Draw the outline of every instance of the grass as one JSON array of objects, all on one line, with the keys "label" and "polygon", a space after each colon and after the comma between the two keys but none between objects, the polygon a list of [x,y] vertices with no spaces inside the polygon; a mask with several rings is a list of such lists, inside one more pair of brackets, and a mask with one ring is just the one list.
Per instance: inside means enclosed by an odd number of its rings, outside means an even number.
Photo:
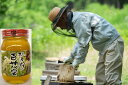
[{"label": "grass", "polygon": [[[33,59],[32,62],[32,85],[41,85],[40,76],[41,78],[42,72],[44,69],[44,59],[42,58],[38,59]],[[36,56],[35,55],[35,57],[36,57]]]}]

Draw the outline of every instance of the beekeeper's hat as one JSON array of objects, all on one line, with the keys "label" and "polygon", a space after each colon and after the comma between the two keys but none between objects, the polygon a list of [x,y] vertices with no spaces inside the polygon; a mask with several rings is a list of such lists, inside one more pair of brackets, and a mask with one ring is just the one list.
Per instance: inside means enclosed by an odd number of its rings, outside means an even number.
[{"label": "beekeeper's hat", "polygon": [[52,20],[52,25],[53,25],[52,29],[55,30],[56,29],[56,25],[60,19],[63,15],[66,10],[68,9],[68,5],[62,8],[56,7],[55,7],[51,10],[48,17],[51,22]]}]

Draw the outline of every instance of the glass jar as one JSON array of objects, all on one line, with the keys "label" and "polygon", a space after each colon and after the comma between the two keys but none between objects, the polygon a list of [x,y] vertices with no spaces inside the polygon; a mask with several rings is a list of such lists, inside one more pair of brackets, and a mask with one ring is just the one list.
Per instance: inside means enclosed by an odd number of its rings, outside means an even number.
[{"label": "glass jar", "polygon": [[7,81],[9,83],[16,84],[23,83],[29,79],[30,78],[31,66],[31,61],[30,50],[30,46],[28,40],[28,30],[24,29],[6,29],[2,31],[2,37],[3,41],[1,46],[2,62],[2,75],[5,81]]}]

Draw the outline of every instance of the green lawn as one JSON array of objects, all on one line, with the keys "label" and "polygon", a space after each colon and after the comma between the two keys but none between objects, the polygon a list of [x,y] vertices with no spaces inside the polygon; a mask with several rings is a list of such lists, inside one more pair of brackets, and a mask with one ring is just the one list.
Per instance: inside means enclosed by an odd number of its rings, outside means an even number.
[{"label": "green lawn", "polygon": [[43,69],[44,69],[44,61],[45,61],[43,57],[40,57],[38,60],[35,55],[34,57],[33,55],[32,66],[32,85],[41,85],[40,77],[41,77]]}]

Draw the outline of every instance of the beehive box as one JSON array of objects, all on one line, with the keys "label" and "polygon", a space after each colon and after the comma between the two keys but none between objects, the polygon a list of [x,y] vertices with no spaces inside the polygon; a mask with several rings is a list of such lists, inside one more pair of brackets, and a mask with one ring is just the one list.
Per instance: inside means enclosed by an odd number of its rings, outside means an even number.
[{"label": "beehive box", "polygon": [[[44,69],[42,73],[44,74],[42,75],[57,75],[59,70],[60,65],[64,64],[63,63],[62,59],[54,57],[52,58],[47,58],[45,64],[45,71]],[[75,73],[75,75],[80,75],[80,70],[79,72],[76,68]]]},{"label": "beehive box", "polygon": [[[87,80],[88,79],[84,76],[74,76],[74,82],[58,82],[57,80],[57,76],[52,76],[51,80],[49,84],[50,85],[94,85],[91,83],[86,82]],[[41,76],[41,79],[42,83],[40,84],[44,85],[45,79],[46,81],[47,76]]]},{"label": "beehive box", "polygon": [[[69,82],[62,82],[64,83],[60,82],[54,82],[52,81],[48,84],[51,85],[94,85],[92,83],[84,82],[71,82],[73,83]],[[44,85],[44,82],[42,82],[42,85]]]},{"label": "beehive box", "polygon": [[48,75],[52,76],[52,78],[49,84],[50,85],[94,85],[92,83],[88,83],[87,81],[87,77],[83,76],[80,76],[80,70],[79,72],[76,68],[74,78],[74,82],[59,82],[57,81],[57,77],[59,70],[60,65],[64,64],[63,63],[63,59],[58,58],[54,57],[56,58],[47,58],[45,64],[45,70],[43,70],[42,74],[43,72],[43,74],[40,79],[41,81],[41,85],[44,85],[44,83]]}]

